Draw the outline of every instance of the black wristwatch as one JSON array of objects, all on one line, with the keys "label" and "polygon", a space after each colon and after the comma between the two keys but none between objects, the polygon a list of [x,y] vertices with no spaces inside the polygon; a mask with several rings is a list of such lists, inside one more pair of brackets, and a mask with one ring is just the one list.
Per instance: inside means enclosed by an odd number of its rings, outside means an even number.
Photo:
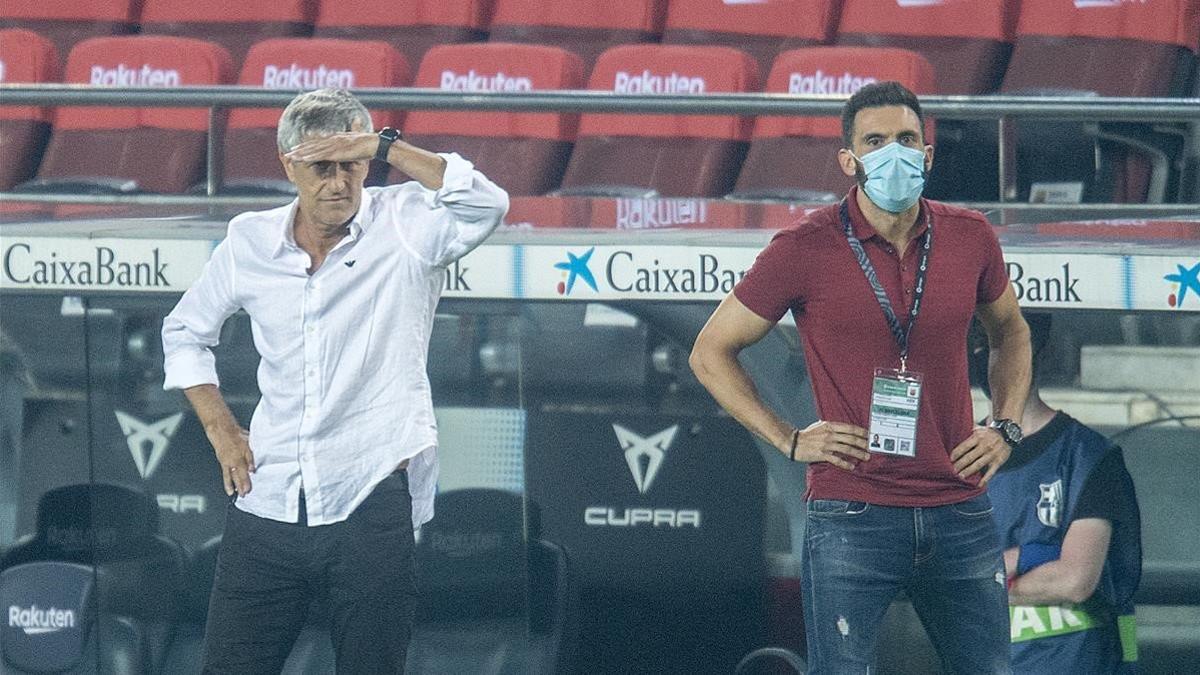
[{"label": "black wristwatch", "polygon": [[379,140],[374,159],[383,162],[387,162],[389,150],[391,146],[395,141],[400,140],[402,136],[400,131],[391,127],[384,127],[378,132]]},{"label": "black wristwatch", "polygon": [[1015,447],[1023,440],[1023,433],[1019,424],[1011,419],[1002,418],[993,420],[988,427],[995,429],[999,432],[1006,443],[1011,447]]}]

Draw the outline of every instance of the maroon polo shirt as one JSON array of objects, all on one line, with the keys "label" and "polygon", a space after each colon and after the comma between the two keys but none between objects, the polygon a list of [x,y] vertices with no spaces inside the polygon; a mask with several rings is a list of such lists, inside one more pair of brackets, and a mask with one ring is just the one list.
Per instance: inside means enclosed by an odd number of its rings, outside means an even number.
[{"label": "maroon polo shirt", "polygon": [[[933,239],[922,306],[910,339],[908,369],[924,375],[915,458],[876,454],[851,472],[822,461],[808,465],[806,498],[860,501],[889,506],[934,506],[960,502],[981,493],[979,473],[963,481],[955,473],[948,453],[973,431],[972,405],[967,374],[966,336],[976,305],[997,301],[1009,284],[998,239],[988,221],[978,212],[922,199],[918,235],[925,233],[925,213],[932,215]],[[846,240],[836,204],[814,212],[775,235],[733,292],[740,302],[760,316],[775,323],[790,309],[799,328],[820,419],[868,427],[874,368],[899,368],[899,349],[870,286]],[[919,256],[919,239],[910,243],[902,259],[865,219],[856,201],[857,186],[847,196],[855,236],[861,241],[903,326],[907,326]]]}]

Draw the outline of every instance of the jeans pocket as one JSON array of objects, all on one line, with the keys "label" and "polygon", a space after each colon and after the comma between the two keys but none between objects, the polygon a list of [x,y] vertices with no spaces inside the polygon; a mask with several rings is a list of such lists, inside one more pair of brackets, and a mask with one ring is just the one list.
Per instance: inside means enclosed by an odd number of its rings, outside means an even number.
[{"label": "jeans pocket", "polygon": [[869,504],[865,502],[855,501],[820,499],[812,499],[807,502],[807,509],[809,517],[847,517],[861,515],[869,509]]},{"label": "jeans pocket", "polygon": [[958,515],[969,518],[986,516],[992,513],[993,507],[987,494],[985,493],[962,502],[951,505],[951,509]]}]

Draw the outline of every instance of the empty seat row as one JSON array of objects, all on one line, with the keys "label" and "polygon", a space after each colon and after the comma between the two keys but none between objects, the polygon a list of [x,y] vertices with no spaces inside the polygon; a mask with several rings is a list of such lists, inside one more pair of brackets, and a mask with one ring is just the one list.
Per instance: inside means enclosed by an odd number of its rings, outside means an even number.
[{"label": "empty seat row", "polygon": [[[816,193],[842,192],[849,183],[831,159],[840,143],[836,120],[805,117],[762,117],[757,120],[727,116],[518,113],[474,113],[374,111],[375,125],[402,127],[412,141],[434,150],[456,150],[471,158],[515,195],[541,194],[554,189],[649,187],[664,195],[720,196],[734,191],[746,196],[804,199]],[[572,53],[553,47],[491,43],[438,46],[427,55],[413,81],[403,57],[384,42],[277,38],[256,44],[237,78],[242,85],[299,90],[324,86],[357,87],[419,86],[461,91],[509,91],[583,88],[583,63]],[[202,181],[207,122],[205,110],[61,109],[35,181],[23,189],[182,192]],[[637,94],[759,91],[756,63],[743,52],[731,48],[666,45],[625,45],[608,50],[587,79],[587,88]],[[139,36],[87,40],[70,53],[66,81],[121,86],[181,86],[230,82],[230,59],[219,46],[192,39]],[[769,92],[849,94],[872,80],[896,79],[923,95],[936,91],[936,70],[915,52],[885,48],[814,47],[790,51],[776,58],[764,88]],[[273,146],[277,109],[242,109],[230,114],[223,167],[228,189],[260,191],[287,187]],[[29,178],[47,134],[50,111],[1,107],[7,139],[3,190]],[[938,196],[978,200],[961,177],[977,173],[974,183],[994,187],[994,137],[989,144],[985,128],[981,139],[966,137],[955,168],[953,145],[942,147],[943,186]],[[37,78],[53,71],[53,49],[28,31],[0,31],[0,58],[14,64],[13,77]],[[1022,175],[1035,176],[1047,163],[1036,154],[1043,146],[1052,149],[1046,181],[1064,170],[1062,145],[1073,146],[1085,170],[1094,162],[1090,144],[1077,140],[1026,144]],[[1125,200],[1139,201],[1147,193],[1147,167],[1131,155],[1110,160],[1110,174],[1125,185]],[[1072,78],[1086,82],[1090,55],[1082,51]],[[1058,53],[1057,45],[1021,44],[1017,52]],[[1172,52],[1146,44],[1141,50],[1166,62]],[[1145,76],[1131,81],[1140,93],[1147,91]]]},{"label": "empty seat row", "polygon": [[[887,46],[914,50],[928,58],[938,75],[937,91],[951,94],[978,94],[997,90],[1014,42],[1033,35],[1052,40],[1079,38],[1109,40],[1109,57],[1125,71],[1126,42],[1148,42],[1194,49],[1200,30],[1199,0],[1157,0],[1153,2],[1062,2],[1058,0],[974,0],[881,3],[870,0],[774,0],[770,2],[713,0],[560,0],[551,4],[535,0],[243,0],[237,3],[199,3],[183,0],[96,0],[84,4],[65,0],[9,0],[0,11],[0,27],[23,27],[45,33],[63,54],[84,37],[138,32],[203,38],[225,46],[239,65],[252,43],[274,37],[320,37],[387,41],[415,65],[432,45],[482,40],[531,43],[563,47],[578,53],[588,69],[603,50],[618,44],[653,42],[730,46],[744,50],[758,61],[762,78],[776,55],[791,48],[833,43],[850,46]],[[1150,58],[1142,66],[1149,73],[1162,63]],[[1040,67],[1041,61],[1029,58],[1017,67]]]},{"label": "empty seat row", "polygon": [[[0,555],[0,598],[16,612],[0,631],[0,671],[8,674],[114,672],[147,674],[197,672],[202,654],[204,625],[222,537],[212,536],[191,555],[159,529],[159,507],[149,495],[126,485],[100,482],[64,485],[46,491],[38,500],[36,530]],[[410,645],[409,668],[421,672],[470,672],[503,664],[504,672],[555,673],[569,653],[574,607],[566,558],[558,545],[525,536],[522,496],[495,489],[458,489],[438,494],[439,518],[425,526],[414,556],[422,577],[423,597]],[[324,610],[318,604],[285,665],[286,672],[332,672],[334,659]],[[444,543],[479,540],[490,543],[470,550]]]},{"label": "empty seat row", "polygon": [[[743,117],[715,115],[650,115],[413,111],[375,110],[375,125],[401,127],[412,142],[436,151],[459,151],[516,195],[539,194],[558,188],[643,187],[668,195],[721,196],[731,191],[789,187],[800,181],[813,190],[841,192],[847,183],[830,160],[840,145],[840,128],[836,119]],[[55,112],[55,125],[36,179],[19,187],[27,191],[184,192],[202,180],[208,116],[205,110],[65,107]],[[321,87],[388,87],[410,83],[405,59],[383,42],[311,40],[266,40],[253,48],[239,78],[240,84],[294,90]],[[587,83],[588,88],[623,93],[742,92],[759,90],[757,68],[750,57],[732,48],[649,45],[629,45],[607,50]],[[66,67],[66,81],[102,84],[180,86],[223,83],[231,79],[229,60],[220,46],[191,39],[141,36],[87,40],[72,52]],[[425,58],[413,84],[456,91],[510,91],[583,88],[581,60],[563,49],[531,45],[467,44],[435,47]],[[933,89],[932,69],[919,55],[903,51],[824,47],[795,50],[777,58],[767,89],[790,92],[841,68],[844,87],[893,78],[924,94]],[[224,162],[226,185],[233,190],[281,190],[287,185],[276,154],[275,131],[279,113],[276,109],[236,109],[229,115]],[[740,183],[734,183],[751,139],[762,140],[762,148],[751,147]],[[47,111],[28,111],[26,124],[44,125]],[[0,50],[6,50],[10,40],[0,33]]]}]

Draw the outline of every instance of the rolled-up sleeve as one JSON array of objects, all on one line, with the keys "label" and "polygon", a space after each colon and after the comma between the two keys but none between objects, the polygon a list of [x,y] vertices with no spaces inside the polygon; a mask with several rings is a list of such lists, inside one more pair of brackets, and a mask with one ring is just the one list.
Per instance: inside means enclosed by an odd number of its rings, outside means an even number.
[{"label": "rolled-up sleeve", "polygon": [[212,348],[218,344],[221,327],[226,319],[240,308],[235,300],[234,285],[235,268],[230,240],[227,238],[218,245],[200,275],[163,322],[162,334],[165,376],[164,389],[181,389],[204,384],[219,385]]},{"label": "rolled-up sleeve", "polygon": [[473,164],[455,153],[442,153],[446,163],[442,188],[424,191],[425,207],[446,217],[437,219],[437,225],[414,234],[421,241],[413,242],[424,258],[433,266],[445,266],[467,254],[485,240],[503,220],[509,206],[509,198],[506,192],[474,168]]}]

